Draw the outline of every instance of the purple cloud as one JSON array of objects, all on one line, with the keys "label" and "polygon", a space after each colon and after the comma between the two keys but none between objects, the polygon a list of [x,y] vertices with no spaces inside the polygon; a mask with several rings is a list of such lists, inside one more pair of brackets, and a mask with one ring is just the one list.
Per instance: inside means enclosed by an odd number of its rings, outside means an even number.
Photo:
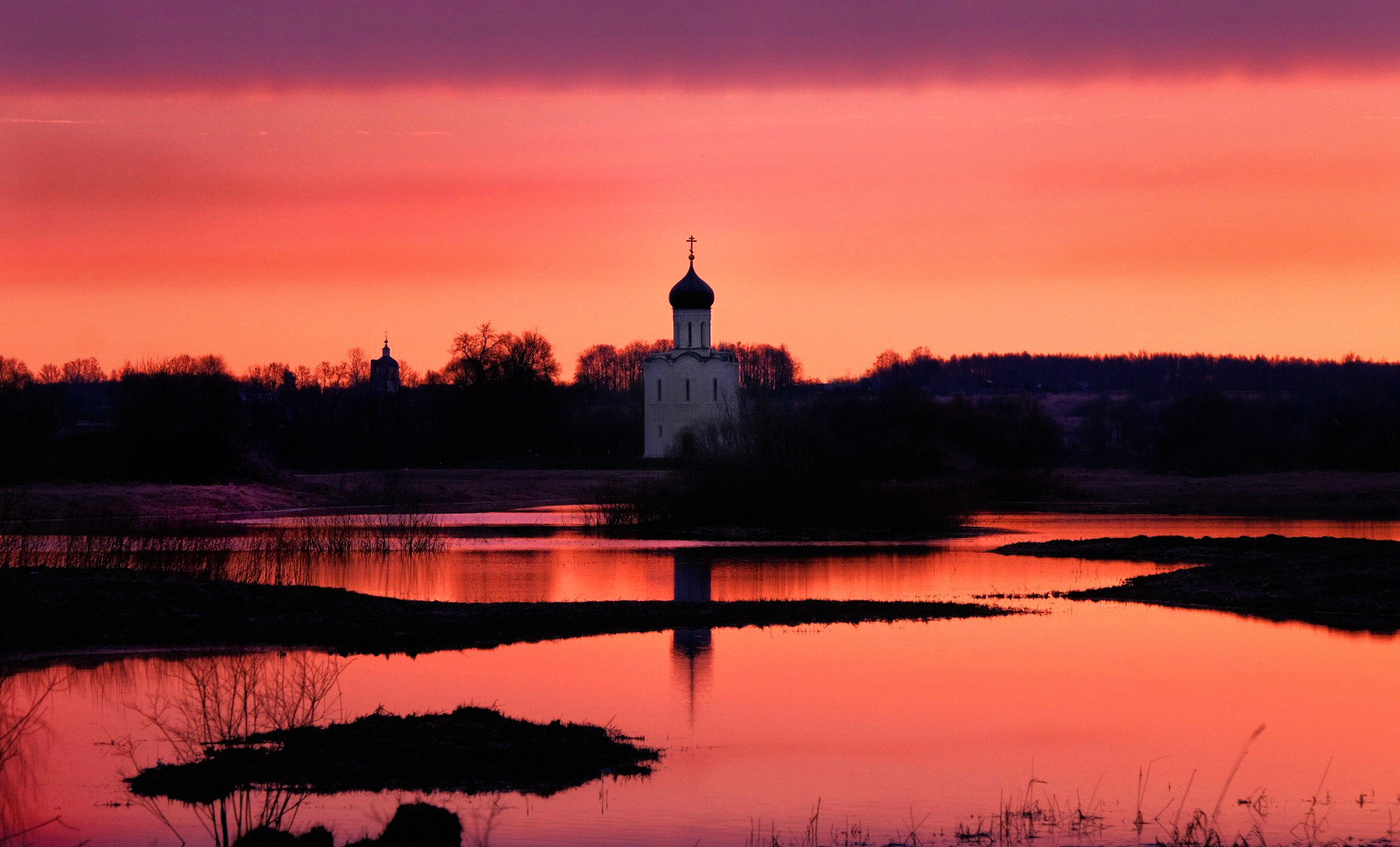
[{"label": "purple cloud", "polygon": [[0,0],[0,88],[11,90],[156,90],[495,84],[718,87],[1025,78],[1075,79],[1109,75],[1268,74],[1315,69],[1365,71],[1400,67],[1400,18],[1393,0],[915,0],[867,5],[845,0],[724,0],[708,3],[649,0],[233,0]]}]

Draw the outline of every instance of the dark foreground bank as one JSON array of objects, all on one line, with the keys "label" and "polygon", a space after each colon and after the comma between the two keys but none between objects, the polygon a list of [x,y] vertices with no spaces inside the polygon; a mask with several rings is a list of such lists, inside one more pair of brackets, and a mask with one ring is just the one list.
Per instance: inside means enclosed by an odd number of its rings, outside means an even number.
[{"label": "dark foreground bank", "polygon": [[316,649],[345,654],[415,653],[449,649],[486,648],[507,644],[586,636],[677,629],[770,626],[980,617],[1010,613],[983,605],[936,602],[803,600],[682,603],[670,601],[608,601],[565,603],[457,603],[399,600],[322,587],[256,585],[162,573],[88,569],[0,568],[0,658],[51,661],[93,652],[117,653],[166,648],[246,649],[267,647]]},{"label": "dark foreground bank", "polygon": [[648,774],[661,754],[599,726],[558,722],[542,724],[507,717],[492,709],[463,706],[450,713],[404,716],[376,712],[348,723],[280,729],[221,741],[208,747],[203,758],[188,763],[155,765],[126,780],[135,794],[151,797],[160,796],[189,803],[211,803],[244,789],[274,787],[301,793],[328,794],[353,791],[456,792],[474,793],[517,792],[547,796],[608,775],[635,776]]},{"label": "dark foreground bank", "polygon": [[1270,537],[1192,538],[1177,536],[1140,536],[1132,538],[1104,538],[1076,541],[1020,542],[995,549],[1003,554],[1199,565],[1191,568],[1130,578],[1124,585],[1068,593],[1072,599],[1121,600],[1171,606],[1225,610],[1278,621],[1299,621],[1343,630],[1393,634],[1400,630],[1400,541],[1323,537]]}]

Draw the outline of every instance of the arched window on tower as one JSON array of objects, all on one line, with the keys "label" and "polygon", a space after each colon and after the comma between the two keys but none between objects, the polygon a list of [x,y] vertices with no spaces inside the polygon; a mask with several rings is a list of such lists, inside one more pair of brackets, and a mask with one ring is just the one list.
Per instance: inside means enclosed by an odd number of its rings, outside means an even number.
[{"label": "arched window on tower", "polygon": [[688,321],[687,326],[687,347],[694,347],[693,338],[693,332],[694,324]]},{"label": "arched window on tower", "polygon": [[688,403],[691,398],[691,394],[690,390],[691,386],[691,382],[689,378],[685,379],[685,399]]}]

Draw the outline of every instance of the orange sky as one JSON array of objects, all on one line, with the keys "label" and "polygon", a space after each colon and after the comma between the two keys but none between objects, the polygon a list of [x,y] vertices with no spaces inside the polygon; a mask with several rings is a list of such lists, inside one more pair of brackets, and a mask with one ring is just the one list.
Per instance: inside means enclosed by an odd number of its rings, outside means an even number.
[{"label": "orange sky", "polygon": [[486,320],[503,330],[537,329],[553,342],[565,376],[584,347],[668,335],[667,289],[685,272],[685,237],[697,236],[697,270],[716,290],[716,338],[787,345],[814,378],[860,375],[882,350],[928,346],[934,353],[1174,351],[1400,359],[1400,69],[1365,68],[1263,73],[1098,74],[1092,78],[933,79],[685,87],[653,82],[572,87],[497,82],[178,91],[0,87],[0,353],[38,366],[93,355],[108,369],[130,360],[180,353],[221,353],[236,372],[256,363],[341,361],[351,346],[375,351],[386,328],[396,355],[420,370],[443,366],[453,336]]}]

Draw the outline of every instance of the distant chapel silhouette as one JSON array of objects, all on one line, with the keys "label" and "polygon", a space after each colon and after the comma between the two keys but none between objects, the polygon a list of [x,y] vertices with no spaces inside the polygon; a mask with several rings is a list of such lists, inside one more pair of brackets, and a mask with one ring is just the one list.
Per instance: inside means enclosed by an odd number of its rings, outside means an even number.
[{"label": "distant chapel silhouette", "polygon": [[388,339],[386,335],[381,357],[370,362],[370,384],[373,391],[380,393],[396,393],[401,384],[399,363],[391,357]]}]

